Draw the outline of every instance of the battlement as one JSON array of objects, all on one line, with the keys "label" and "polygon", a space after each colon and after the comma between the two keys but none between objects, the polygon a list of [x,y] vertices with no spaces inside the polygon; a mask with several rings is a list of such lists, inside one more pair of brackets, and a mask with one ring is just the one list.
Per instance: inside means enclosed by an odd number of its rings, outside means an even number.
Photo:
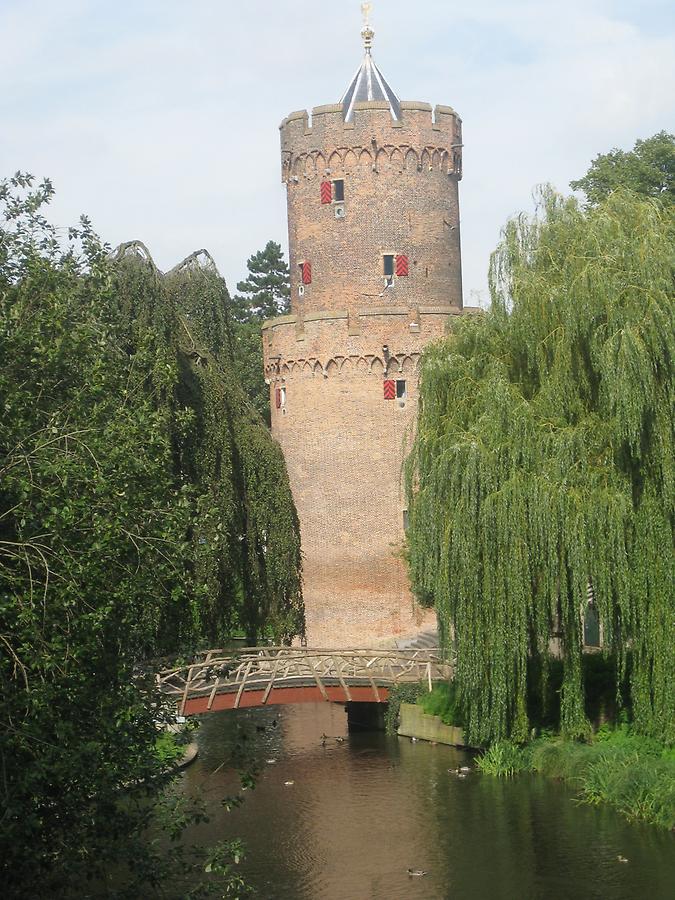
[{"label": "battlement", "polygon": [[393,120],[388,102],[380,101],[355,103],[353,120],[345,123],[341,104],[324,105],[313,108],[310,115],[307,110],[294,111],[280,125],[283,178],[284,182],[292,171],[297,158],[321,156],[326,161],[335,150],[346,152],[350,149],[358,154],[364,151],[376,157],[380,149],[395,148],[404,154],[411,149],[420,157],[425,149],[447,154],[451,162],[447,169],[461,177],[461,152],[462,140],[461,119],[451,107],[438,105],[434,108],[426,102],[401,102],[401,120]]},{"label": "battlement", "polygon": [[441,130],[451,124],[449,118],[461,123],[461,119],[452,107],[445,105],[433,105],[419,101],[401,101],[402,118],[398,122],[392,118],[389,105],[386,101],[374,100],[356,103],[354,107],[354,120],[346,123],[343,117],[343,109],[341,104],[327,104],[312,108],[310,121],[310,111],[305,109],[292,112],[281,122],[280,130],[289,137],[311,134],[317,135],[329,129],[339,128],[348,131],[358,130],[359,124],[372,124],[372,111],[387,112],[387,117],[381,116],[382,123],[394,129],[404,129],[414,127]]}]

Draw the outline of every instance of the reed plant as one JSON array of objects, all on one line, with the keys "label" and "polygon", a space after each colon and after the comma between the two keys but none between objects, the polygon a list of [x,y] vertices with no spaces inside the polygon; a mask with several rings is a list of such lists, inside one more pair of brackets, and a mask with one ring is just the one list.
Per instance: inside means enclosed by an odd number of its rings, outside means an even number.
[{"label": "reed plant", "polygon": [[518,746],[508,741],[494,742],[490,747],[477,761],[478,768],[485,774],[501,777],[512,777],[516,774],[530,769],[529,748]]},{"label": "reed plant", "polygon": [[520,772],[534,772],[567,782],[577,793],[578,801],[595,805],[607,803],[628,819],[644,821],[668,829],[675,829],[675,752],[652,739],[637,735],[627,725],[616,729],[602,728],[591,743],[574,742],[557,736],[544,736],[522,747],[505,741],[495,743],[476,761],[483,774],[510,777]]}]

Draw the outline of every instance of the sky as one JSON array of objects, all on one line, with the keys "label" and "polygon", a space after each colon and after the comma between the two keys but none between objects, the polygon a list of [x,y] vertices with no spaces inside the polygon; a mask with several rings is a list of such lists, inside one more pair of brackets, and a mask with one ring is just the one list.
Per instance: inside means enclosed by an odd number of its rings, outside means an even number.
[{"label": "sky", "polygon": [[[280,180],[279,123],[291,111],[339,101],[362,55],[360,0],[239,0],[117,0],[113,3],[78,0],[0,0],[0,180],[20,170],[51,178],[57,191],[49,217],[64,228],[86,213],[103,239],[113,245],[136,238],[145,242],[161,270],[168,270],[196,249],[208,248],[232,292],[246,272],[246,259],[272,239],[287,247],[285,192]],[[488,260],[508,217],[532,208],[533,189],[545,181],[568,193],[570,181],[583,175],[594,157],[617,146],[625,149],[661,130],[675,131],[675,4],[668,0],[580,0],[524,2],[477,0],[461,4],[452,0],[374,0],[371,20],[375,30],[374,59],[400,98],[454,106],[463,119],[464,171],[460,199],[465,304],[486,305]]]}]

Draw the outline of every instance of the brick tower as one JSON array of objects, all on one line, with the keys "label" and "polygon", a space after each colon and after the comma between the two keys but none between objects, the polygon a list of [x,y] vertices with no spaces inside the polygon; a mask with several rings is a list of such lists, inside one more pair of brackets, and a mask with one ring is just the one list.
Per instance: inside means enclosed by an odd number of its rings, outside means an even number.
[{"label": "brick tower", "polygon": [[301,525],[308,643],[315,646],[371,646],[414,633],[434,618],[418,607],[411,594],[402,555],[406,514],[402,469],[416,420],[418,363],[424,346],[444,334],[452,317],[462,313],[458,186],[461,175],[461,120],[451,107],[399,101],[371,58],[373,32],[366,18],[363,32],[364,60],[340,103],[312,109],[291,113],[281,124],[282,180],[287,186],[292,313],[264,323],[263,332],[266,377],[271,386],[272,430],[283,450]]}]

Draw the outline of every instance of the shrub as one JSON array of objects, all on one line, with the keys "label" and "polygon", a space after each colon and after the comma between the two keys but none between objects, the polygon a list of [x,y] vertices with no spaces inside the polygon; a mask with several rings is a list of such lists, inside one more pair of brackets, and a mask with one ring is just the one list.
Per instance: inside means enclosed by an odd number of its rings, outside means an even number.
[{"label": "shrub", "polygon": [[439,716],[444,724],[463,727],[464,719],[455,686],[452,682],[442,682],[434,686],[431,692],[422,693],[418,698],[417,702],[427,714]]}]

